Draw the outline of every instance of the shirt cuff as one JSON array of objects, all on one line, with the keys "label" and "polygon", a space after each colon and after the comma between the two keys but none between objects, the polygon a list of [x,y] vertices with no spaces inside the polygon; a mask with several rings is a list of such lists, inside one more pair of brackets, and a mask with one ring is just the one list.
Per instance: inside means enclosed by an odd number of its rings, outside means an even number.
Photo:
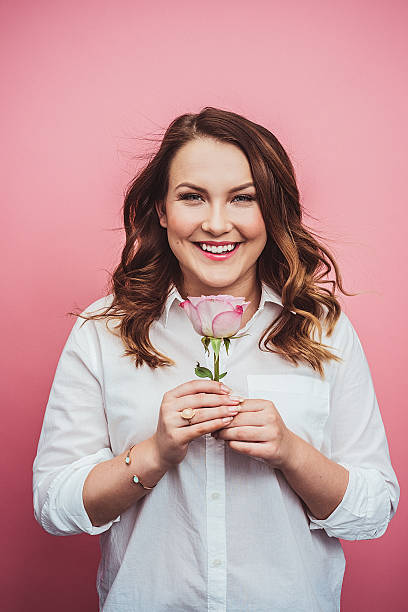
[{"label": "shirt cuff", "polygon": [[93,526],[84,506],[82,492],[86,478],[95,465],[112,458],[113,454],[110,449],[104,448],[94,454],[83,458],[71,464],[61,471],[51,483],[41,514],[41,523],[44,529],[53,535],[71,535],[85,533],[92,535],[97,535],[108,530],[114,522],[120,521],[120,516],[113,520],[101,526]]},{"label": "shirt cuff", "polygon": [[378,470],[365,468],[358,468],[342,463],[338,463],[349,471],[349,482],[342,500],[332,513],[325,519],[317,519],[306,509],[306,513],[310,521],[309,530],[324,529],[329,536],[349,540],[373,539],[381,536],[386,530],[390,519],[391,505],[389,494],[384,479]]}]

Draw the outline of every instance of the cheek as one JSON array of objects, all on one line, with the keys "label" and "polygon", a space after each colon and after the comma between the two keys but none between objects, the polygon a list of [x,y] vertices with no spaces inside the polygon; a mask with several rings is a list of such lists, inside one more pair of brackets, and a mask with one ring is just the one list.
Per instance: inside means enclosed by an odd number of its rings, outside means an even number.
[{"label": "cheek", "polygon": [[172,215],[168,216],[168,232],[173,235],[182,238],[188,237],[192,234],[195,229],[197,224],[192,215],[182,214],[179,210],[177,214],[176,210]]},{"label": "cheek", "polygon": [[261,215],[260,211],[251,211],[246,217],[245,219],[241,219],[241,225],[244,235],[247,239],[254,240],[266,240],[266,230],[262,215]]}]

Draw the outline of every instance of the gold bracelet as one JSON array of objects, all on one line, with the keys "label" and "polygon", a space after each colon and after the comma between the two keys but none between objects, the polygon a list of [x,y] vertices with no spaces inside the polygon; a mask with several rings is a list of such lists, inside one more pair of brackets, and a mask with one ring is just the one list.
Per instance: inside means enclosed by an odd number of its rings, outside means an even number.
[{"label": "gold bracelet", "polygon": [[[148,487],[143,485],[139,478],[135,473],[132,478],[132,482],[137,483],[139,483],[145,490],[149,490],[153,489],[156,485],[152,487]],[[136,445],[132,445],[128,451],[127,450],[127,454],[125,458],[125,463],[129,465],[131,463],[130,454],[132,448]]]}]

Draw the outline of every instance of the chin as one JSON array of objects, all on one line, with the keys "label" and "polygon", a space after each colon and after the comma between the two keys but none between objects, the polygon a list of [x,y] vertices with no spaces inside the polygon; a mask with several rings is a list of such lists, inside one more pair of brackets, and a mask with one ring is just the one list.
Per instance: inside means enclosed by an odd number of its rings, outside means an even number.
[{"label": "chin", "polygon": [[232,278],[224,279],[220,279],[216,280],[212,278],[210,279],[197,279],[200,284],[214,289],[214,291],[221,290],[227,287],[234,285],[239,279]]}]

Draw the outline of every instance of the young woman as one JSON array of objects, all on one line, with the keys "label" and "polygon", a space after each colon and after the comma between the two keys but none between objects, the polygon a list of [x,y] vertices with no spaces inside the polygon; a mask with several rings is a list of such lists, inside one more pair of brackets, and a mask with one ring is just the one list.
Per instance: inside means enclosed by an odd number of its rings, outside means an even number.
[{"label": "young woman", "polygon": [[[77,319],[60,357],[51,390],[33,468],[33,495],[36,520],[52,535],[100,534],[101,558],[96,579],[101,611],[107,612],[162,611],[266,612],[284,610],[333,612],[339,610],[345,559],[339,539],[353,540],[379,538],[385,532],[399,502],[399,485],[390,461],[388,445],[366,357],[356,331],[334,295],[337,285],[344,294],[339,269],[327,249],[304,227],[293,167],[278,139],[266,129],[235,113],[207,107],[197,114],[184,114],[170,123],[157,152],[129,186],[124,203],[125,248],[112,278],[112,292],[89,306]],[[238,339],[231,340],[230,349],[220,351],[221,372],[228,372],[221,382],[195,377],[195,362],[212,363],[181,305],[189,296],[240,296],[250,303],[244,312]],[[334,266],[336,281],[320,280],[331,270]]]}]

